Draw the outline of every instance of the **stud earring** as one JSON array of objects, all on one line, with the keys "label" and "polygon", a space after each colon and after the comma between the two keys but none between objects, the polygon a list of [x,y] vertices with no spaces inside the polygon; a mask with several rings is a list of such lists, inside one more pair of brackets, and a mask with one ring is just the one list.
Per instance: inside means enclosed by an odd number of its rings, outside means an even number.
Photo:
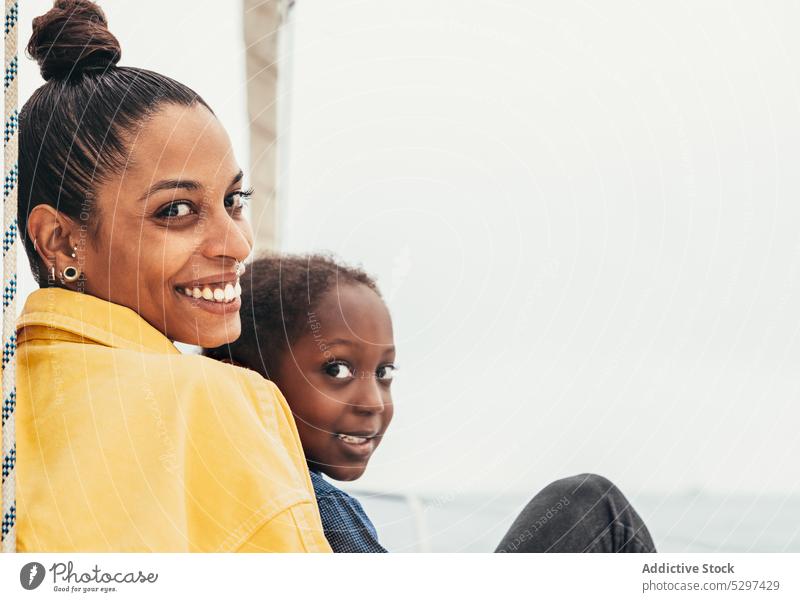
[{"label": "stud earring", "polygon": [[245,263],[237,261],[235,264],[235,273],[237,277],[239,277],[245,273],[246,269]]},{"label": "stud earring", "polygon": [[62,283],[71,283],[76,281],[80,276],[80,270],[73,266],[66,266],[60,275]]},{"label": "stud earring", "polygon": [[72,259],[77,257],[77,245],[75,245],[71,254]]}]

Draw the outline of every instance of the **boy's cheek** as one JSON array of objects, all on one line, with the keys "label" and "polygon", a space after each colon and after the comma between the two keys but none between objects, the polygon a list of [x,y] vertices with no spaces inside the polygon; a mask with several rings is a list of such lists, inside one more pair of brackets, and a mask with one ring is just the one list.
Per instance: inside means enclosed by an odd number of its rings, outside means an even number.
[{"label": "boy's cheek", "polygon": [[394,415],[394,406],[391,400],[385,405],[384,416],[384,433],[387,431],[393,419]]}]

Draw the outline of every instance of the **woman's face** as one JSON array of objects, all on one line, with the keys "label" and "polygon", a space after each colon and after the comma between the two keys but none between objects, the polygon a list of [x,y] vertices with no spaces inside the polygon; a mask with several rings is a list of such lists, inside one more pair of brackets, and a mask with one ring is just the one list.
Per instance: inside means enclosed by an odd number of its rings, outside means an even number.
[{"label": "woman's face", "polygon": [[[241,305],[236,264],[248,256],[252,247],[252,232],[243,214],[242,173],[233,155],[229,138],[217,118],[202,105],[190,106],[166,105],[132,136],[126,169],[98,187],[95,203],[98,219],[97,233],[92,239],[79,241],[79,259],[85,280],[81,283],[85,292],[132,309],[172,340],[208,347],[216,346],[237,339],[240,333],[239,309]],[[82,228],[81,237],[90,235]]]}]

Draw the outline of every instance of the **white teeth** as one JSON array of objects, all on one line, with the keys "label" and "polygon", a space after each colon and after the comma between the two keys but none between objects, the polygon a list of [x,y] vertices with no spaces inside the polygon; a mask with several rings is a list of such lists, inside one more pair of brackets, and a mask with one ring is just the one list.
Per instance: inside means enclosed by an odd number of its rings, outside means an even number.
[{"label": "white teeth", "polygon": [[202,298],[208,301],[212,301],[220,303],[228,303],[241,296],[242,289],[238,278],[235,283],[228,283],[221,287],[212,289],[210,286],[205,286],[201,289],[200,287],[186,287],[178,290],[183,292],[186,296],[198,299]]},{"label": "white teeth", "polygon": [[338,434],[337,437],[342,440],[348,443],[355,444],[362,444],[367,442],[369,438],[348,435],[342,434]]}]

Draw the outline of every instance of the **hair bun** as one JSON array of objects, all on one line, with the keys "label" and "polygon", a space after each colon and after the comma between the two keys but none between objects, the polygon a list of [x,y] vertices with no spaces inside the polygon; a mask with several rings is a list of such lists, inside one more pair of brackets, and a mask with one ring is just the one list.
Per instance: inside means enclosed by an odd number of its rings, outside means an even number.
[{"label": "hair bun", "polygon": [[89,0],[56,0],[52,9],[43,15],[33,19],[33,32],[27,47],[28,54],[39,64],[42,77],[46,80],[62,80],[78,78],[88,71],[104,70],[117,64],[121,55],[121,50],[118,40],[108,29],[105,15],[99,6]]}]

